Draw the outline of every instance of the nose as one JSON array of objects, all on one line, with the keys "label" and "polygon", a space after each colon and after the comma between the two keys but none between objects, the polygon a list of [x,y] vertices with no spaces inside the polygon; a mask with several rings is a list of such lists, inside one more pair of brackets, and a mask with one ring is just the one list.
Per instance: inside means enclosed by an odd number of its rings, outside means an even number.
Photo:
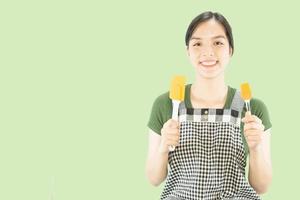
[{"label": "nose", "polygon": [[201,52],[201,56],[204,57],[210,57],[214,56],[214,52],[212,47],[208,45],[205,47],[204,46]]}]

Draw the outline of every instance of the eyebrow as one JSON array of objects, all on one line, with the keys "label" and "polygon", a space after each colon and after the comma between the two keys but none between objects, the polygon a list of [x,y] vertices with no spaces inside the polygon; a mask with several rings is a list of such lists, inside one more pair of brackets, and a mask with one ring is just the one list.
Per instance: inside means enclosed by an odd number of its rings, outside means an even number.
[{"label": "eyebrow", "polygon": [[[211,38],[214,39],[220,38],[227,39],[222,35],[218,35]],[[191,40],[195,39],[198,40],[202,40],[202,38],[198,37],[192,37]]]}]

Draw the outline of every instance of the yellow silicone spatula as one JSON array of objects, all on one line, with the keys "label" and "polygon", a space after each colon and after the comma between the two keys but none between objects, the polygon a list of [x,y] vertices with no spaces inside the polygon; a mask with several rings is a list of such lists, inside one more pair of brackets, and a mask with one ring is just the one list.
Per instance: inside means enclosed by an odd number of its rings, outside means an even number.
[{"label": "yellow silicone spatula", "polygon": [[244,101],[245,101],[246,106],[246,110],[250,112],[251,114],[250,101],[252,97],[251,90],[249,83],[242,83],[240,89],[241,87],[241,96]]},{"label": "yellow silicone spatula", "polygon": [[[178,111],[180,102],[184,101],[185,89],[185,85],[186,79],[184,76],[176,75],[178,76],[174,76],[171,82],[171,86],[169,94],[170,99],[172,99],[173,110],[172,111],[172,119],[178,121]],[[169,146],[169,151],[173,151],[175,150],[175,146]]]}]

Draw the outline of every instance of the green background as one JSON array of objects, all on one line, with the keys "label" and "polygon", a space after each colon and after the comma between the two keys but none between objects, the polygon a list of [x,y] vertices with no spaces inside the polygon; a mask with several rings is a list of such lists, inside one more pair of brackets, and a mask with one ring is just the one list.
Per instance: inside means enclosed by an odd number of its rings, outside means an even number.
[{"label": "green background", "polygon": [[221,1],[217,0],[203,1],[101,1],[31,1],[1,1],[0,6],[0,103],[0,199],[10,200],[27,199],[33,200],[132,199],[158,199],[164,185],[156,187],[150,185],[145,176],[145,163],[147,152],[148,121],[153,101],[159,95],[169,89],[171,77],[175,74],[185,74],[191,84],[194,80],[194,70],[186,55],[184,40],[185,32],[190,21],[201,12],[209,10],[221,12],[232,25],[235,44],[235,51],[226,73],[227,84],[237,88],[241,82],[247,81],[251,84],[254,96],[264,101],[269,110],[273,126],[272,137],[273,183],[267,194],[262,197],[266,200],[297,199],[299,174],[298,143],[300,137],[298,128],[299,94],[299,39],[300,31],[298,20],[300,16],[297,1]]}]

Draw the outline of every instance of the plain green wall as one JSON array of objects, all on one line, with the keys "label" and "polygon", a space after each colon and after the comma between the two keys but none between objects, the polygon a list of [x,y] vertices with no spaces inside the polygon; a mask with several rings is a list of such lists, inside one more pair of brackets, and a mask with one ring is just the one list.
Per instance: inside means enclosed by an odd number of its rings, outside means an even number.
[{"label": "plain green wall", "polygon": [[147,148],[147,123],[153,102],[156,97],[169,89],[170,79],[175,74],[185,74],[191,84],[194,79],[194,71],[186,56],[184,41],[185,32],[190,21],[201,12],[209,10],[221,12],[229,21],[233,29],[235,44],[235,52],[227,71],[227,84],[237,88],[241,82],[247,81],[251,84],[254,96],[264,101],[268,107],[273,125],[272,136],[273,182],[268,194],[264,195],[265,200],[297,199],[298,194],[299,166],[298,152],[300,135],[298,126],[299,100],[299,49],[299,14],[297,1],[288,0],[282,1],[221,1],[217,0],[203,1],[154,1],[65,1],[1,1],[0,6],[0,150],[0,199],[11,200],[27,199],[32,200],[65,200],[138,199],[149,200],[158,199],[163,186],[155,188],[147,182],[144,171]]}]

